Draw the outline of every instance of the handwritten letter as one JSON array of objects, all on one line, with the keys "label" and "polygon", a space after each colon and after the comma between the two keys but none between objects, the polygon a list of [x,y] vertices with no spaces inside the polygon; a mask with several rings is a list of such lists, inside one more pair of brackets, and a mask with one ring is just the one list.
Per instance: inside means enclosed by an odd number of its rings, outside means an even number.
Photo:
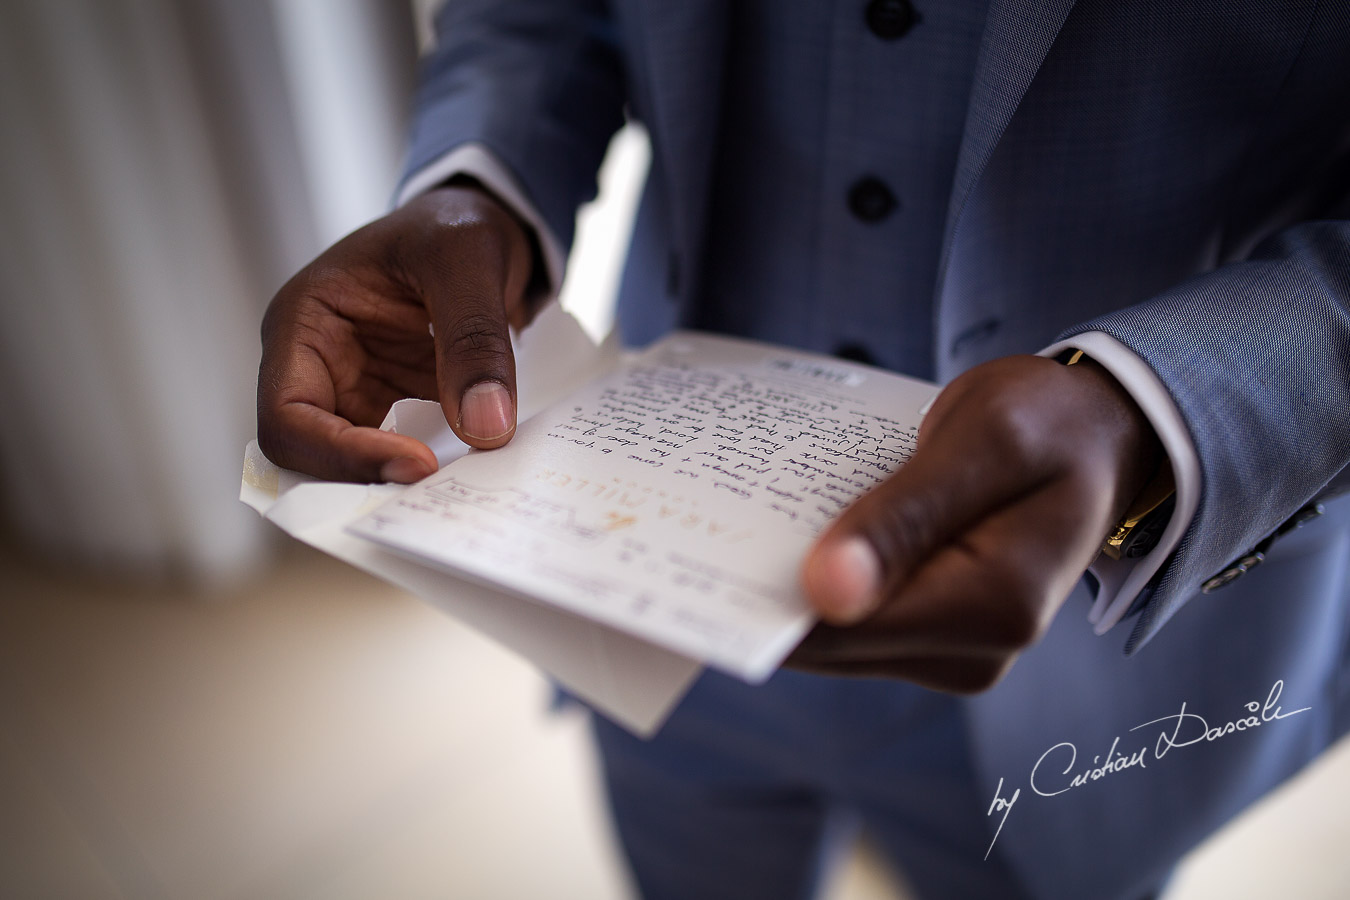
[{"label": "handwritten letter", "polygon": [[353,527],[356,533],[508,590],[594,618],[753,681],[767,678],[813,622],[796,583],[800,560],[816,534],[849,503],[908,460],[913,448],[922,407],[936,391],[935,386],[861,366],[744,341],[683,333],[661,342],[631,362],[521,425],[507,448],[470,454],[371,513]]}]

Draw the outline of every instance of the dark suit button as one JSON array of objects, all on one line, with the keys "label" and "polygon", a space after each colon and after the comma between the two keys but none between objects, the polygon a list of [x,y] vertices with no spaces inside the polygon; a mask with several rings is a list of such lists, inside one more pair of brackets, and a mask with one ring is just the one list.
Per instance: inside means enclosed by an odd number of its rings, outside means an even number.
[{"label": "dark suit button", "polygon": [[1254,551],[1231,565],[1223,571],[1204,582],[1201,587],[1202,593],[1208,594],[1225,587],[1262,563],[1265,558],[1264,553],[1260,551]]},{"label": "dark suit button", "polygon": [[1245,574],[1246,569],[1239,565],[1235,565],[1212,577],[1203,583],[1201,587],[1202,593],[1209,594],[1226,586]]},{"label": "dark suit button", "polygon": [[877,365],[875,358],[865,345],[849,342],[839,345],[835,350],[835,356],[843,359],[870,365]]},{"label": "dark suit button", "polygon": [[1246,572],[1251,570],[1261,564],[1265,559],[1264,552],[1256,551],[1240,559],[1238,565]]},{"label": "dark suit button", "polygon": [[868,27],[877,36],[886,40],[895,40],[904,35],[918,19],[908,0],[873,0],[866,8],[865,16]]},{"label": "dark suit button", "polygon": [[898,205],[894,195],[884,182],[874,176],[867,176],[856,182],[851,188],[848,195],[849,208],[856,217],[865,222],[874,223],[886,218]]},{"label": "dark suit button", "polygon": [[1326,510],[1322,504],[1314,502],[1302,508],[1276,531],[1281,536],[1306,524],[1323,515]]}]

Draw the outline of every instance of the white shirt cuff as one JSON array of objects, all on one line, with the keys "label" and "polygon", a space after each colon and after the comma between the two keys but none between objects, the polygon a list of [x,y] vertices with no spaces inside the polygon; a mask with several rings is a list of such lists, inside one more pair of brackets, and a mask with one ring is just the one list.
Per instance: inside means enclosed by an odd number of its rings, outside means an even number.
[{"label": "white shirt cuff", "polygon": [[1088,569],[1099,581],[1099,592],[1088,617],[1098,635],[1104,634],[1124,617],[1134,600],[1159,570],[1179,543],[1195,514],[1200,496],[1201,480],[1199,459],[1182,417],[1165,386],[1154,371],[1129,347],[1103,332],[1081,333],[1045,349],[1039,355],[1053,357],[1068,349],[1080,349],[1114,376],[1141,409],[1155,430],[1170,461],[1176,485],[1176,507],[1156,547],[1142,558],[1115,560],[1101,553]]},{"label": "white shirt cuff", "polygon": [[563,277],[565,258],[558,240],[534,206],[527,198],[524,190],[506,164],[482,143],[470,142],[459,146],[409,176],[396,194],[394,205],[399,206],[458,175],[466,175],[475,179],[507,206],[535,232],[546,269],[549,297],[556,296]]}]

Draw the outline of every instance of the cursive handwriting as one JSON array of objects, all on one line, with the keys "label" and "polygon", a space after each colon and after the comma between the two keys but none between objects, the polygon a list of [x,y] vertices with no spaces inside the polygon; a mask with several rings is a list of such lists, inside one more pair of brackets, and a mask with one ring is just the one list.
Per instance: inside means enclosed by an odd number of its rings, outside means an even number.
[{"label": "cursive handwriting", "polygon": [[[1175,722],[1171,732],[1164,731],[1160,733],[1155,748],[1155,757],[1161,759],[1170,749],[1192,745],[1202,741],[1211,742],[1241,731],[1254,729],[1270,722],[1287,718],[1312,709],[1307,707],[1284,713],[1278,703],[1283,687],[1283,681],[1279,680],[1273,685],[1264,704],[1253,701],[1247,703],[1244,708],[1250,715],[1230,721],[1221,726],[1210,727],[1207,721],[1199,715],[1187,711],[1184,701],[1179,713],[1146,722],[1131,729],[1133,731],[1160,723]],[[1188,736],[1183,738],[1183,729]]]},{"label": "cursive handwriting", "polygon": [[988,816],[1000,811],[1004,814],[1000,820],[999,825],[986,853],[984,858],[987,859],[1002,829],[1013,806],[1017,801],[1020,795],[1020,789],[1015,789],[1011,797],[1006,799],[1001,796],[1004,780],[1000,777],[994,798],[986,814]]},{"label": "cursive handwriting", "polygon": [[[1215,741],[1308,711],[1311,706],[1285,712],[1279,703],[1284,687],[1284,680],[1277,680],[1270,689],[1264,701],[1248,701],[1243,708],[1249,714],[1212,727],[1204,717],[1188,709],[1188,704],[1183,701],[1179,712],[1144,722],[1129,729],[1130,734],[1154,726],[1163,726],[1151,748],[1147,743],[1136,749],[1124,751],[1120,749],[1121,736],[1114,738],[1106,754],[1093,756],[1091,765],[1079,766],[1077,746],[1070,742],[1059,742],[1050,747],[1038,758],[1029,775],[1029,785],[1034,793],[1042,797],[1053,797],[1132,768],[1147,768],[1148,759],[1161,760],[1171,750]],[[1020,787],[1008,799],[1003,796],[1004,779],[1000,777],[993,800],[986,813],[987,817],[1001,812],[1002,816],[985,856],[987,860],[1020,793]]]},{"label": "cursive handwriting", "polygon": [[[704,368],[669,355],[629,367],[619,379],[560,413],[546,430],[547,439],[578,449],[673,473],[690,482],[702,482],[728,500],[788,521],[794,530],[815,535],[856,498],[879,483],[911,457],[917,438],[917,427],[864,409],[841,390],[865,381],[861,374],[822,362],[790,364],[779,359],[766,368],[726,369]],[[802,384],[782,379],[780,371],[810,378],[821,383]]]},{"label": "cursive handwriting", "polygon": [[1030,784],[1034,792],[1041,796],[1055,796],[1131,767],[1146,767],[1145,756],[1147,748],[1143,748],[1128,756],[1117,755],[1117,749],[1120,738],[1116,736],[1103,762],[1100,756],[1093,757],[1094,767],[1087,768],[1071,777],[1067,785],[1056,790],[1043,790],[1038,786],[1037,778],[1041,765],[1056,751],[1067,750],[1068,761],[1059,775],[1067,775],[1075,768],[1077,757],[1077,747],[1071,743],[1063,742],[1055,745],[1043,753],[1033,768],[1030,777]]}]

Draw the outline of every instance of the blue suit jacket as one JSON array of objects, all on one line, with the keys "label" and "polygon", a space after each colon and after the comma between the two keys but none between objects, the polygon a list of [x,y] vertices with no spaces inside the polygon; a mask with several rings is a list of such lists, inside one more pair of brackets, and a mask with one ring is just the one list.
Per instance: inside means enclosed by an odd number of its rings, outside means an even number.
[{"label": "blue suit jacket", "polygon": [[[999,778],[1022,792],[997,845],[1047,896],[1090,897],[1101,885],[1148,884],[1177,853],[1299,766],[1345,728],[1350,683],[1346,678],[1348,514],[1337,502],[1322,522],[1275,546],[1266,564],[1223,591],[1201,596],[1199,586],[1313,500],[1336,492],[1350,457],[1350,139],[1350,6],[1297,0],[991,0],[948,212],[934,306],[934,357],[942,380],[991,357],[1037,350],[1059,335],[1100,329],[1132,348],[1161,376],[1188,425],[1204,474],[1201,504],[1187,534],[1131,622],[1127,659],[1118,640],[1094,638],[1082,617],[1087,596],[1072,597],[1043,642],[1022,657],[1002,686],[969,704],[977,753],[991,796]],[[570,242],[576,206],[593,196],[595,170],[626,109],[646,122],[655,151],[622,288],[623,312],[641,333],[656,334],[688,317],[706,229],[728,31],[723,0],[639,1],[452,2],[443,14],[444,45],[427,64],[409,166],[414,171],[466,140],[484,142],[511,167],[559,239]],[[1283,708],[1310,711],[1157,755],[1160,723],[1132,732],[1131,727],[1188,709],[1222,726],[1284,680]],[[1030,790],[1030,771],[1049,747],[1074,744],[1079,770],[1120,736],[1120,751],[1150,745],[1150,761],[1047,797]],[[1039,768],[1042,778],[1067,751],[1061,747]],[[1128,858],[1106,844],[1129,843]]]}]

